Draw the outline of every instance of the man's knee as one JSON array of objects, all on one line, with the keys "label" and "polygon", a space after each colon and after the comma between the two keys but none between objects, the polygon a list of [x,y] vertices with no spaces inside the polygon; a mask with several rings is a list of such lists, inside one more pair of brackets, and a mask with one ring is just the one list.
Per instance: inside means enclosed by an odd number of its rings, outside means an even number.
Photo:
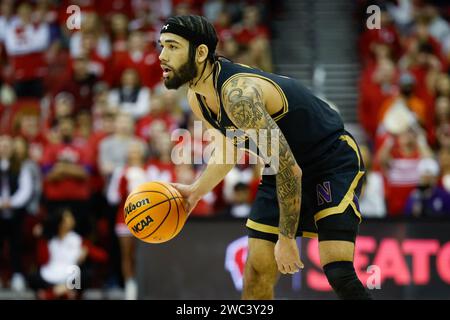
[{"label": "man's knee", "polygon": [[255,281],[261,283],[274,283],[277,278],[277,271],[276,264],[274,265],[270,262],[267,261],[263,258],[260,259],[256,257],[247,260],[246,265],[246,274],[247,280],[251,281]]},{"label": "man's knee", "polygon": [[269,279],[276,279],[278,271],[274,255],[274,243],[265,240],[250,238],[249,241],[249,248],[247,261],[246,266],[248,270],[253,276],[258,277],[263,277]]},{"label": "man's knee", "polygon": [[249,238],[249,251],[244,273],[244,286],[243,299],[269,299],[273,298],[273,289],[278,277],[278,273],[273,251],[274,244],[264,240]]},{"label": "man's knee", "polygon": [[338,261],[334,262],[331,262],[325,265],[324,265],[323,269],[328,281],[340,299],[355,300],[364,300],[371,299],[370,295],[361,282],[358,278],[353,265],[353,262],[349,261]]}]

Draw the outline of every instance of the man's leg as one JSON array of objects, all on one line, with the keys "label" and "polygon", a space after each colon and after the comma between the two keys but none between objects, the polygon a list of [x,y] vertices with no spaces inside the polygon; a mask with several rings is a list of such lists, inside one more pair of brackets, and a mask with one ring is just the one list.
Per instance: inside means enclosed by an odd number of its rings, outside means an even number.
[{"label": "man's leg", "polygon": [[327,277],[328,281],[340,299],[359,300],[365,300],[372,298],[357,276],[353,265],[354,249],[354,243],[350,241],[342,241],[328,240],[319,242],[319,250],[321,265]]},{"label": "man's leg", "polygon": [[249,238],[248,249],[248,255],[244,273],[244,281],[242,299],[247,300],[258,300],[256,299],[266,300],[274,298],[274,288],[279,276],[278,270],[274,255],[274,249],[275,243],[265,240],[254,238]]}]

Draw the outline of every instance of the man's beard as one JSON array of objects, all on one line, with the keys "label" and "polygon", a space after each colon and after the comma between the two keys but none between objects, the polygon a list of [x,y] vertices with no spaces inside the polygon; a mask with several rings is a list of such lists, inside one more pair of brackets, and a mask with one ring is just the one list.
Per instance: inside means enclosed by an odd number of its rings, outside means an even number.
[{"label": "man's beard", "polygon": [[167,89],[177,89],[188,82],[194,79],[197,75],[197,67],[194,61],[188,59],[188,61],[184,64],[176,71],[172,69],[173,74],[171,78],[167,78],[163,81]]}]

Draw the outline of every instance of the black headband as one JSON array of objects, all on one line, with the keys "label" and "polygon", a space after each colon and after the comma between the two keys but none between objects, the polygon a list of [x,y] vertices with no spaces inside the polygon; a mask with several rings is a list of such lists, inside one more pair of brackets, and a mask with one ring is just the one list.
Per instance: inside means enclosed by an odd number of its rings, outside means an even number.
[{"label": "black headband", "polygon": [[211,52],[215,52],[216,43],[213,41],[207,39],[201,34],[195,32],[186,27],[179,24],[167,23],[163,25],[160,33],[172,33],[180,36],[191,42],[195,45],[205,44]]}]

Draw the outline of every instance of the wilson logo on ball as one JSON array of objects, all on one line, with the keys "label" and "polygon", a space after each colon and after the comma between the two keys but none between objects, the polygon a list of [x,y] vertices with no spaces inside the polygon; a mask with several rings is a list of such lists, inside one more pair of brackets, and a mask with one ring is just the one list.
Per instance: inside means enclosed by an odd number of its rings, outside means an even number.
[{"label": "wilson logo on ball", "polygon": [[150,203],[149,199],[144,199],[139,201],[138,201],[134,203],[130,203],[126,208],[125,206],[125,210],[126,216],[127,216],[137,209],[145,205],[151,204]]},{"label": "wilson logo on ball", "polygon": [[133,230],[135,233],[139,233],[141,231],[146,227],[152,222],[154,221],[150,216],[146,216],[146,217],[147,218],[143,219],[134,226],[133,225]]}]

